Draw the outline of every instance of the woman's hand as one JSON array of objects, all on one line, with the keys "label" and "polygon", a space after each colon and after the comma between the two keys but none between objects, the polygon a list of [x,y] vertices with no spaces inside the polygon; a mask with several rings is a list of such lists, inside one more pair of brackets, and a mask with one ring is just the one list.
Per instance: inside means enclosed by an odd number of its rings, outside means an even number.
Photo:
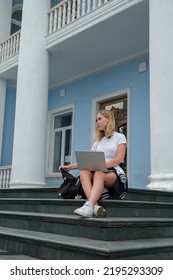
[{"label": "woman's hand", "polygon": [[68,165],[62,165],[59,167],[59,171],[61,171],[61,168],[68,172],[70,171],[70,166]]},{"label": "woman's hand", "polygon": [[76,169],[78,168],[76,163],[71,163],[73,164],[66,165],[62,165],[59,167],[59,171],[61,171],[61,167],[62,168],[68,172],[71,170]]}]

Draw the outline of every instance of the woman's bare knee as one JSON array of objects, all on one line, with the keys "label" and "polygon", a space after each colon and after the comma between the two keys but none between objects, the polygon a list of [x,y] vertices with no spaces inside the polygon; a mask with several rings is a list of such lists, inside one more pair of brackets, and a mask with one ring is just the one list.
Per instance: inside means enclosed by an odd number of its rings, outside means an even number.
[{"label": "woman's bare knee", "polygon": [[96,178],[100,179],[104,179],[104,173],[101,171],[95,171],[94,174],[94,179],[98,179]]},{"label": "woman's bare knee", "polygon": [[106,187],[110,187],[114,185],[112,184],[114,184],[116,180],[116,176],[115,173],[111,172],[113,173],[105,173],[100,171],[96,171],[94,174],[94,181],[96,181],[103,182],[103,183]]},{"label": "woman's bare knee", "polygon": [[86,170],[81,170],[80,173],[80,178],[92,178],[92,173],[90,171]]}]

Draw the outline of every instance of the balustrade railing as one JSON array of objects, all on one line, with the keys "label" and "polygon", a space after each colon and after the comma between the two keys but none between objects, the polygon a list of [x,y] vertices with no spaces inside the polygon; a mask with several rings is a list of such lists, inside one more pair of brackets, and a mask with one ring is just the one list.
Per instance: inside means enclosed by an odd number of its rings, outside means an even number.
[{"label": "balustrade railing", "polygon": [[11,175],[11,166],[2,166],[4,167],[0,167],[0,188],[9,188],[9,186]]},{"label": "balustrade railing", "polygon": [[19,31],[15,33],[11,36],[5,41],[1,43],[0,44],[0,62],[2,62],[15,55],[19,53],[20,41],[20,33],[21,35],[20,29]]},{"label": "balustrade railing", "polygon": [[108,0],[64,0],[50,10],[48,14],[49,16],[49,34],[50,34],[65,26],[79,18],[91,12],[92,11],[110,1]]},{"label": "balustrade railing", "polygon": [[[88,14],[99,7],[100,7],[110,1],[111,0],[64,0],[50,10],[48,14],[49,18],[49,34],[50,34],[58,30],[72,22],[85,15]],[[19,31],[10,36],[7,40],[1,43],[0,44],[0,63],[5,61],[15,55],[19,53],[20,41],[21,32],[19,29]]]}]

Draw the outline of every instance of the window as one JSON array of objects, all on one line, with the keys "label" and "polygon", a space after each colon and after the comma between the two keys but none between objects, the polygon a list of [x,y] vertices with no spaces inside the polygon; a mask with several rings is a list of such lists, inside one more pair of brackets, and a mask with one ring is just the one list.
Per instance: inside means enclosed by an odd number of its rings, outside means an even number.
[{"label": "window", "polygon": [[13,8],[11,20],[11,30],[10,34],[12,35],[13,34],[21,29],[22,15],[22,4],[18,4],[13,7]]},{"label": "window", "polygon": [[54,115],[53,120],[53,173],[59,172],[58,171],[58,169],[60,165],[65,164],[69,164],[71,161],[71,153],[72,133],[72,112],[66,112],[66,113]]}]

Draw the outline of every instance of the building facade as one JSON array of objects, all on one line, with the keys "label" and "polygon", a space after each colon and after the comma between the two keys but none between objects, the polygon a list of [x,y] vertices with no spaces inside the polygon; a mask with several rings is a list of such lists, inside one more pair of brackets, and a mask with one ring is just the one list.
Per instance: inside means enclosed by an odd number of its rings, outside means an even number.
[{"label": "building facade", "polygon": [[127,136],[127,149],[126,162],[130,188],[146,188],[158,190],[173,191],[173,152],[171,146],[173,138],[173,129],[171,123],[173,116],[172,104],[173,100],[173,67],[172,62],[173,54],[172,43],[173,5],[172,0],[68,0],[61,1],[38,0],[0,0],[0,186],[13,188],[58,186],[61,181],[61,177],[58,171],[58,165],[75,161],[75,150],[89,150],[92,144],[96,113],[101,108],[114,109],[118,129]]}]

